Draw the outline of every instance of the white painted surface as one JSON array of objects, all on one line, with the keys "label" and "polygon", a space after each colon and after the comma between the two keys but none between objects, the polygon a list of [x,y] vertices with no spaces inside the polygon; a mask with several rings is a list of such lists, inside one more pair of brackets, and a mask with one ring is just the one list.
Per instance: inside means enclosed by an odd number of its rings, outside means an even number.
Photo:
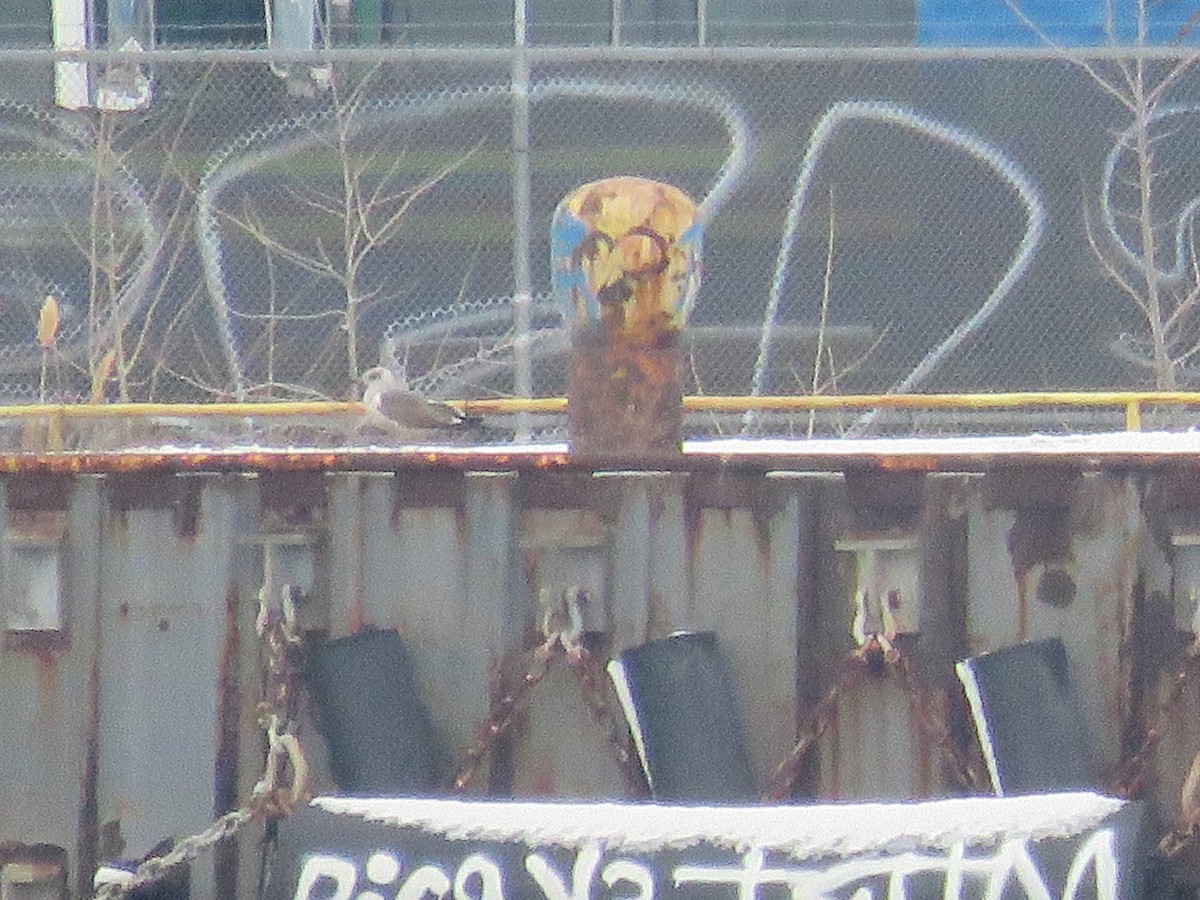
[{"label": "white painted surface", "polygon": [[753,849],[782,851],[795,859],[812,859],[830,855],[850,856],[868,852],[901,852],[918,847],[949,852],[955,845],[1075,836],[1090,830],[1125,804],[1118,799],[1089,793],[1062,793],[1002,798],[958,798],[917,803],[774,806],[766,816],[762,807],[706,807],[651,804],[487,802],[416,798],[316,798],[313,805],[330,812],[382,823],[414,827],[455,840],[511,841],[578,849],[599,841],[610,852],[689,847],[703,840],[743,852]]}]

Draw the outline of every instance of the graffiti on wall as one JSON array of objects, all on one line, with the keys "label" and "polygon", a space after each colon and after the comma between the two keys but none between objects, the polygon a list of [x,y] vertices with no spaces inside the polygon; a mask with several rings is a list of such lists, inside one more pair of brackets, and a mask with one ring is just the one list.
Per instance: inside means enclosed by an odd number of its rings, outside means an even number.
[{"label": "graffiti on wall", "polygon": [[[636,175],[676,184],[699,200],[707,231],[705,286],[686,314],[699,327],[715,327],[710,351],[725,357],[698,369],[696,392],[753,394],[816,389],[811,331],[844,329],[839,381],[818,387],[839,392],[944,390],[943,381],[972,377],[971,355],[985,343],[1000,372],[1023,376],[1021,354],[1063,367],[1019,342],[1055,331],[1038,325],[1050,305],[1074,309],[1064,341],[1110,384],[1155,365],[1138,305],[1148,290],[1164,300],[1159,323],[1178,372],[1200,377],[1189,342],[1198,309],[1192,234],[1200,187],[1191,179],[1196,107],[1158,94],[1144,121],[1154,148],[1153,259],[1146,259],[1139,196],[1138,130],[1071,61],[1050,56],[1021,65],[983,60],[859,64],[843,83],[826,63],[798,64],[784,72],[753,59],[648,67],[587,63],[524,73],[442,70],[433,61],[410,83],[395,66],[381,64],[368,79],[300,100],[269,93],[226,96],[228,128],[204,130],[189,120],[207,102],[164,87],[141,114],[157,126],[138,133],[134,120],[113,119],[110,133],[81,127],[76,119],[0,99],[0,148],[20,165],[0,185],[0,393],[35,393],[45,356],[30,325],[46,294],[56,295],[64,318],[48,362],[65,385],[86,388],[114,350],[131,399],[171,399],[171,389],[225,396],[323,396],[344,388],[354,363],[411,362],[409,382],[433,393],[512,392],[514,366],[535,368],[534,393],[559,390],[566,344],[549,288],[548,224],[562,195],[597,176]],[[994,117],[986,91],[1011,73],[1063,94],[1005,107]],[[830,234],[828,296],[819,298],[827,207],[833,216],[835,186],[859,203]],[[353,331],[362,345],[347,364],[345,345]],[[1052,371],[1040,386],[1065,386]],[[871,365],[854,366],[866,346]]]},{"label": "graffiti on wall", "polygon": [[974,896],[1114,900],[1127,896],[1136,879],[1136,861],[1130,857],[1138,824],[1137,809],[1097,795],[1068,794],[1026,798],[991,798],[880,806],[775,807],[767,817],[762,809],[566,804],[519,804],[405,799],[323,800],[286,825],[272,880],[273,900],[416,900],[427,896],[479,900],[519,897],[537,900],[631,900],[690,896],[718,898],[822,897],[858,900]]},{"label": "graffiti on wall", "polygon": [[763,850],[748,851],[737,865],[721,865],[681,862],[660,873],[654,862],[625,857],[606,860],[599,844],[590,844],[578,852],[568,872],[559,869],[549,855],[535,851],[525,855],[522,871],[508,872],[488,853],[471,853],[455,864],[423,863],[406,872],[400,854],[382,850],[369,855],[361,871],[353,858],[316,853],[307,856],[297,879],[292,900],[373,900],[377,896],[416,900],[429,896],[459,900],[504,900],[507,896],[549,900],[599,900],[610,897],[625,900],[652,900],[660,896],[687,896],[690,889],[718,889],[718,895],[742,900],[762,896],[765,888],[782,888],[795,897],[909,898],[918,878],[941,880],[943,897],[983,896],[1060,897],[1064,900],[1117,900],[1118,876],[1111,829],[1100,829],[1078,847],[1062,886],[1049,884],[1025,840],[1006,842],[988,856],[969,855],[960,843],[944,856],[910,853],[817,866],[767,865]]}]

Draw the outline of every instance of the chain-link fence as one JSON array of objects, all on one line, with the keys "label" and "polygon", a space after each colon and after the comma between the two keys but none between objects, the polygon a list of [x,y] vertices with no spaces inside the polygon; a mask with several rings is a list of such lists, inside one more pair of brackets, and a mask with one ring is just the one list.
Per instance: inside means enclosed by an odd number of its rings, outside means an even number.
[{"label": "chain-link fence", "polygon": [[[552,51],[353,51],[272,59],[252,51],[160,51],[119,66],[103,55],[75,60],[0,51],[0,399],[7,401],[348,398],[357,372],[381,361],[406,368],[410,382],[433,395],[457,398],[564,394],[568,340],[549,288],[549,221],[559,199],[584,182],[619,173],[675,183],[699,202],[706,220],[703,284],[688,329],[689,393],[742,395],[1200,387],[1200,268],[1192,217],[1200,202],[1200,78],[1184,59],[1158,53],[1139,70],[1129,56],[907,51],[663,50],[578,49]],[[862,414],[755,416],[757,433],[840,433],[857,428],[978,431],[1012,426],[1012,413]],[[1121,413],[1041,411],[1024,422],[1038,430],[1118,427]],[[61,107],[69,80],[88,76],[90,109]],[[693,432],[740,431],[745,419],[698,416]],[[46,297],[54,297],[55,320],[46,331]]]}]

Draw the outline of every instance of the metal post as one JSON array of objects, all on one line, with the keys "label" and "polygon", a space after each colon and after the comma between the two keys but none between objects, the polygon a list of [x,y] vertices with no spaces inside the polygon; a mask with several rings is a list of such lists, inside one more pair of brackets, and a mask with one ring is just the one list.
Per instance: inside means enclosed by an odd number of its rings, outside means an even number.
[{"label": "metal post", "polygon": [[[89,36],[91,21],[91,0],[51,0],[51,14],[53,41],[55,50],[87,50],[89,46]],[[65,109],[80,109],[90,106],[90,91],[89,64],[85,61],[62,61],[54,62],[55,102]]]},{"label": "metal post", "polygon": [[570,310],[571,354],[568,388],[568,440],[573,453],[669,453],[681,450],[684,357],[680,336],[689,302],[699,284],[702,228],[695,203],[677,187],[643,178],[619,176],[579,186],[560,202],[551,225],[552,281],[560,305]]},{"label": "metal post", "polygon": [[696,0],[697,32],[697,46],[705,46],[707,43],[708,22],[707,9],[708,4],[707,0]]},{"label": "metal post", "polygon": [[[514,47],[511,66],[513,175],[512,194],[514,224],[513,251],[514,295],[514,392],[517,397],[532,397],[532,370],[530,354],[533,297],[530,258],[532,208],[529,151],[529,66],[526,52],[528,33],[526,0],[514,0]],[[519,416],[514,433],[518,439],[529,437],[529,416]]]}]

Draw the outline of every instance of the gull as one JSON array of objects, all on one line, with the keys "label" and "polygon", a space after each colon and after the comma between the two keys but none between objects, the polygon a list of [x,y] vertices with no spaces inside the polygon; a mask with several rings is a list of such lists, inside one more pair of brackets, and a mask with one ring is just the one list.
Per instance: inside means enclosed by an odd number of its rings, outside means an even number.
[{"label": "gull", "polygon": [[404,377],[383,366],[376,366],[365,371],[360,379],[365,386],[362,402],[368,412],[368,424],[379,424],[403,430],[446,430],[480,425],[478,417],[469,416],[449,404],[427,398],[409,388]]}]

